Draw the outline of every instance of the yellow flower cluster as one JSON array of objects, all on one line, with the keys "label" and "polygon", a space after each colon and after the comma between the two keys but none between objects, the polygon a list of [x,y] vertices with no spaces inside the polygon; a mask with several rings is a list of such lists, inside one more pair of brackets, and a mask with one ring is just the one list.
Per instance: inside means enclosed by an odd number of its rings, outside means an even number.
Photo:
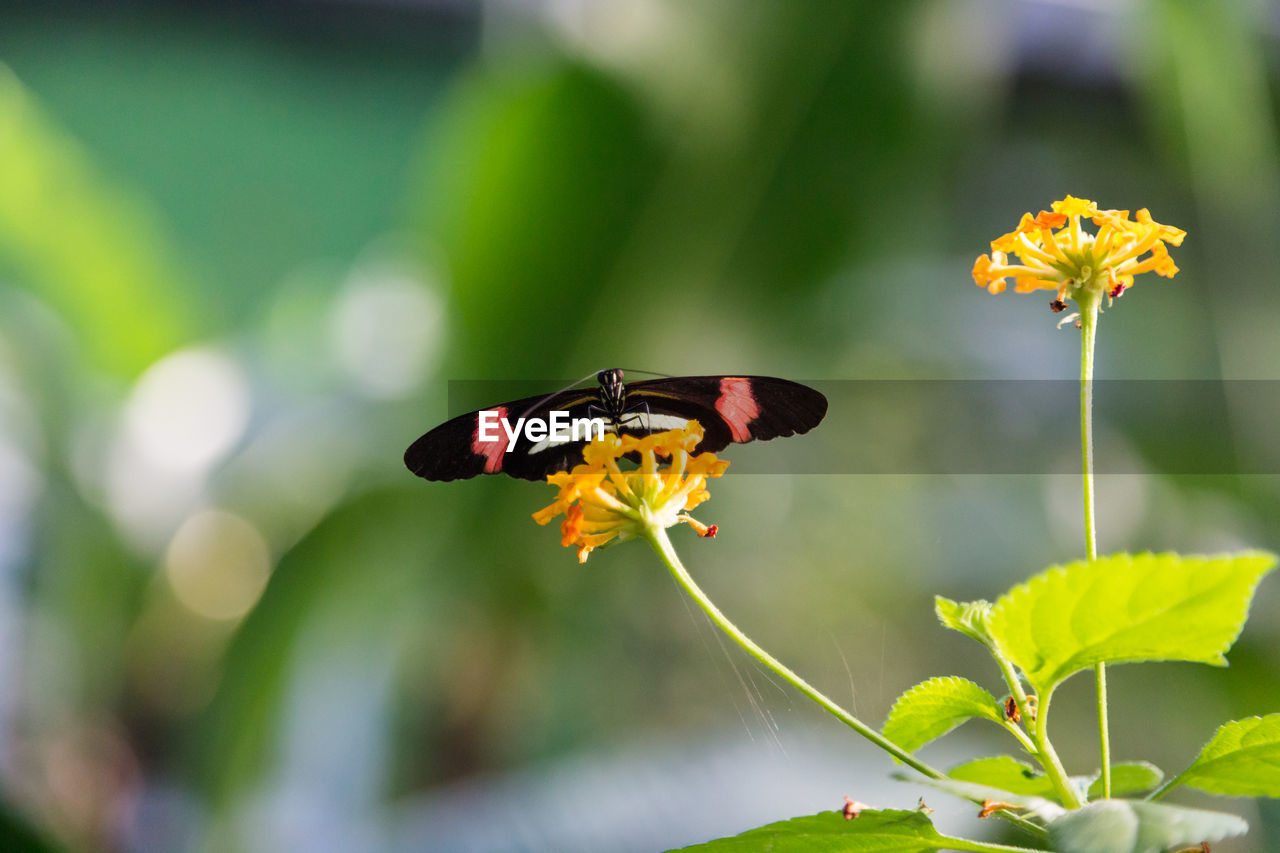
[{"label": "yellow flower cluster", "polygon": [[[973,268],[973,281],[995,295],[1005,290],[1009,276],[1014,279],[1014,291],[1024,293],[1045,288],[1056,291],[1055,311],[1065,307],[1064,299],[1105,292],[1112,299],[1132,285],[1135,276],[1150,271],[1171,278],[1178,270],[1169,255],[1166,245],[1181,246],[1185,231],[1155,222],[1147,209],[1140,209],[1131,221],[1128,211],[1098,209],[1094,202],[1069,196],[1052,204],[1053,211],[1041,211],[1039,215],[1024,214],[1016,230],[991,242],[992,254],[979,256]],[[1088,217],[1099,228],[1095,236],[1081,228],[1081,217]],[[1009,256],[1015,254],[1020,262],[1011,264]]]},{"label": "yellow flower cluster", "polygon": [[[705,480],[723,475],[729,463],[711,453],[693,454],[693,449],[704,435],[699,422],[691,420],[684,428],[640,437],[608,434],[583,448],[584,462],[570,471],[551,474],[547,481],[561,489],[554,503],[533,515],[534,520],[543,526],[560,514],[566,515],[561,525],[562,545],[577,548],[579,562],[585,562],[591,551],[615,539],[622,541],[643,535],[648,527],[668,528],[681,521],[690,525],[702,536],[715,536],[716,526],[706,526],[683,513],[710,498]],[[639,457],[639,468],[624,470],[619,466],[620,458]],[[659,467],[658,457],[670,458],[669,465]]]}]

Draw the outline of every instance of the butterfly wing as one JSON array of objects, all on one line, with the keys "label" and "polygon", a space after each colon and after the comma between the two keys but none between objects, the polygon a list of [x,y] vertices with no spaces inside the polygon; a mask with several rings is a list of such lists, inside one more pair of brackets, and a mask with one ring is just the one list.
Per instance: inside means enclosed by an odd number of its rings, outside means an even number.
[{"label": "butterfly wing", "polygon": [[809,387],[789,380],[759,376],[699,376],[647,380],[628,384],[626,400],[627,412],[619,431],[642,434],[681,427],[690,420],[697,419],[706,433],[697,451],[720,451],[730,444],[802,434],[817,426],[825,416],[828,404],[824,395]]},{"label": "butterfly wing", "polygon": [[[470,478],[485,473],[504,473],[524,479],[538,480],[555,471],[566,470],[581,459],[581,449],[585,441],[546,445],[538,451],[520,432],[513,444],[498,419],[505,418],[514,426],[518,418],[547,418],[552,409],[568,410],[573,417],[588,417],[588,409],[597,404],[598,396],[593,389],[571,389],[555,394],[526,398],[458,416],[424,434],[411,444],[404,454],[405,465],[413,473],[428,480],[445,481]],[[492,428],[486,431],[489,441],[482,438],[480,416],[487,412],[494,412]]]},{"label": "butterfly wing", "polygon": [[[805,433],[820,423],[827,412],[827,400],[819,391],[789,380],[757,376],[703,376],[662,378],[627,384],[624,410],[616,425],[618,432],[639,435],[680,428],[696,418],[706,433],[697,450],[718,452],[730,444]],[[426,479],[446,481],[469,478],[485,473],[503,473],[527,480],[541,480],[553,472],[567,470],[581,461],[585,439],[562,441],[530,441],[521,431],[512,442],[497,419],[507,418],[513,426],[519,417],[548,419],[552,410],[565,410],[570,419],[604,417],[598,389],[573,389],[555,394],[527,398],[456,417],[418,438],[405,453],[405,464],[413,473]],[[481,413],[492,413],[487,438],[482,438]]]}]

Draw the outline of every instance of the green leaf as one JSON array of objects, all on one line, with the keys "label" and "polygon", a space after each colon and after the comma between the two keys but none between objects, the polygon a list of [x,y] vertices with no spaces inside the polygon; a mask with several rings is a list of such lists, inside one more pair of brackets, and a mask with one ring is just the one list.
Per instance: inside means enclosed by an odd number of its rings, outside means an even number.
[{"label": "green leaf", "polygon": [[996,756],[974,760],[955,767],[948,774],[952,779],[979,784],[1015,794],[1037,796],[1056,800],[1057,794],[1048,778],[1030,766],[1009,756]]},{"label": "green leaf", "polygon": [[1256,585],[1276,564],[1276,556],[1261,552],[1202,557],[1171,554],[1118,554],[1097,560],[1054,567],[1006,593],[991,612],[990,629],[1004,654],[1014,661],[1039,692],[1048,692],[1071,674],[1101,662],[1121,663],[1148,660],[1179,660],[1225,665],[1224,653],[1239,635]]},{"label": "green leaf", "polygon": [[1050,823],[1048,828],[1053,850],[1059,853],[1158,853],[1169,848],[1189,846],[1244,834],[1248,828],[1246,822],[1236,815],[1141,801],[1108,799],[1092,803],[1080,809],[1068,812]]},{"label": "green leaf", "polygon": [[957,602],[941,596],[935,596],[935,612],[940,622],[947,628],[961,632],[987,646],[992,644],[988,626],[988,620],[992,605],[984,600],[969,602]]},{"label": "green leaf", "polygon": [[780,853],[915,853],[944,849],[953,841],[937,833],[927,816],[919,811],[895,810],[864,810],[858,818],[846,820],[841,812],[826,812],[769,824],[732,837],[724,838],[680,849],[684,851],[707,851],[711,853],[758,853],[763,850]]},{"label": "green leaf", "polygon": [[932,678],[911,688],[899,697],[891,710],[883,730],[884,736],[908,751],[912,751],[950,731],[970,718],[979,717],[1001,722],[998,702],[990,693],[976,684],[963,678],[951,676]]},{"label": "green leaf", "polygon": [[[1113,764],[1111,778],[1112,796],[1118,796],[1144,792],[1154,789],[1163,780],[1164,774],[1157,766],[1144,761],[1137,761]],[[1095,775],[1088,791],[1088,798],[1093,799],[1102,796],[1102,786],[1100,775]]]},{"label": "green leaf", "polygon": [[[1031,766],[1008,756],[998,756],[974,760],[955,767],[948,774],[951,779],[985,785],[1020,795],[1030,795],[1056,799],[1057,794],[1047,777]],[[1150,791],[1162,781],[1163,773],[1156,767],[1146,762],[1128,762],[1112,765],[1112,795],[1118,795]],[[1088,786],[1088,799],[1101,797],[1101,784],[1098,774],[1092,776],[1072,777],[1071,781],[1082,793]]]},{"label": "green leaf", "polygon": [[1222,725],[1192,764],[1176,781],[1182,784],[1212,793],[1228,795],[1280,797],[1280,713],[1262,717],[1252,717]]},{"label": "green leaf", "polygon": [[[601,69],[583,62],[550,62],[530,73],[485,72],[462,76],[451,97],[440,104],[427,156],[427,178],[419,189],[420,228],[448,261],[455,324],[460,328],[455,354],[479,372],[496,372],[507,348],[520,352],[526,369],[551,371],[563,355],[547,347],[541,328],[549,328],[569,312],[592,312],[620,282],[612,279],[618,264],[636,248],[632,238],[637,215],[646,209],[664,161],[646,124],[647,116],[637,95]],[[495,317],[494,304],[505,304],[510,312]],[[597,285],[610,279],[611,289]],[[571,258],[573,274],[565,274]]]},{"label": "green leaf", "polygon": [[189,338],[211,314],[194,306],[196,295],[156,212],[141,198],[105,177],[94,165],[91,158],[5,66],[0,63],[0,260],[11,261],[19,274],[15,283],[28,285],[76,330],[78,346],[92,365],[132,375]]},{"label": "green leaf", "polygon": [[1038,818],[1046,822],[1054,820],[1066,811],[1063,806],[1051,799],[1032,794],[1016,793],[989,785],[947,778],[938,779],[905,773],[896,773],[894,777],[905,781],[930,786],[962,799],[967,799],[975,803],[989,799],[1003,802],[1018,807],[1020,816]]}]

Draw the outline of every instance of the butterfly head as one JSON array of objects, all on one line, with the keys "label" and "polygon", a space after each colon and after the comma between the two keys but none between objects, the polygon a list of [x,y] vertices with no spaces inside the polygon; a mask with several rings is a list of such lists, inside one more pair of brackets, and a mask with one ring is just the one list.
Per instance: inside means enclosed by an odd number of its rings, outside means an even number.
[{"label": "butterfly head", "polygon": [[596,375],[597,380],[600,385],[607,388],[614,388],[622,386],[624,374],[621,369],[614,368],[599,371]]},{"label": "butterfly head", "polygon": [[626,393],[623,370],[614,368],[598,372],[596,378],[601,387],[601,403],[605,410],[616,416],[623,410]]}]

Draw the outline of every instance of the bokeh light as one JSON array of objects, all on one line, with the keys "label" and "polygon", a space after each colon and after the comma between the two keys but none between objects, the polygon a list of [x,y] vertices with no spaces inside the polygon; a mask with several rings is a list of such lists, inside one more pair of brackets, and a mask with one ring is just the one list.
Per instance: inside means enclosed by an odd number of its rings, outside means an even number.
[{"label": "bokeh light", "polygon": [[138,381],[126,405],[124,416],[124,440],[155,465],[184,473],[202,471],[226,454],[241,436],[249,418],[249,394],[244,374],[228,356],[209,350],[187,350],[166,357],[148,369]]},{"label": "bokeh light", "polygon": [[254,606],[266,585],[271,570],[271,560],[266,541],[251,524],[238,516],[221,510],[206,510],[189,517],[176,532],[165,556],[166,575],[179,601],[196,614],[214,620],[239,619]]},{"label": "bokeh light", "polygon": [[402,397],[415,390],[437,365],[443,349],[444,315],[439,299],[404,263],[397,264],[389,259],[369,260],[354,269],[339,296],[333,310],[332,331],[335,353],[340,365],[365,393],[374,398],[391,399]]}]

